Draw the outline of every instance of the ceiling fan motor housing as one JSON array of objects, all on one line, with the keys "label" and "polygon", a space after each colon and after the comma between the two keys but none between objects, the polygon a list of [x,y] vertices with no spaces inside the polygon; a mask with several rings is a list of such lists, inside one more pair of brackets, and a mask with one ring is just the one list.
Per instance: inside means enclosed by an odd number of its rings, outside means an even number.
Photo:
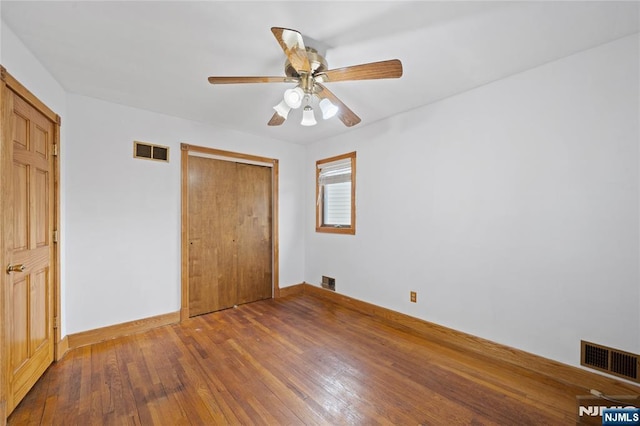
[{"label": "ceiling fan motor housing", "polygon": [[[328,67],[327,63],[324,57],[318,53],[316,49],[309,47],[305,47],[307,55],[311,69],[311,75],[322,72],[326,71]],[[285,75],[289,77],[300,77],[300,75],[287,59],[285,62]]]}]

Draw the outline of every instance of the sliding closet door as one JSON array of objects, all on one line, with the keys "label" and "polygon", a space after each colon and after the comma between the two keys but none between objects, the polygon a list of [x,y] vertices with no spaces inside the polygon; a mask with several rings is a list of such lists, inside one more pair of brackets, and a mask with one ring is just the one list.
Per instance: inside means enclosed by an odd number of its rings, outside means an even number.
[{"label": "sliding closet door", "polygon": [[189,162],[189,256],[190,260],[189,295],[190,315],[197,315],[230,307],[235,304],[235,281],[237,264],[235,254],[236,194],[236,185],[231,177],[235,172],[235,163],[193,156]]},{"label": "sliding closet door", "polygon": [[271,168],[203,157],[189,156],[189,248],[189,315],[193,316],[228,308],[238,304],[269,298],[272,293],[272,200]]},{"label": "sliding closet door", "polygon": [[271,168],[262,166],[237,163],[236,173],[238,185],[238,211],[237,246],[238,258],[241,262],[238,269],[238,283],[237,304],[270,298],[272,297],[272,227],[272,191]]}]

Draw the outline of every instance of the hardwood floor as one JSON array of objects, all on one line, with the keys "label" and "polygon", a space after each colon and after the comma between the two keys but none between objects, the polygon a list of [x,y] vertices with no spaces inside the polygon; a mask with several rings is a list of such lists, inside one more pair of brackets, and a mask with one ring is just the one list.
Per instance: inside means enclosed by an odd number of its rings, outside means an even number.
[{"label": "hardwood floor", "polygon": [[50,368],[8,419],[8,425],[88,425],[333,424],[448,424],[483,424],[552,425],[575,424],[576,395],[587,394],[588,390],[543,376],[533,371],[453,349],[381,320],[363,315],[318,297],[303,295],[258,302],[190,319],[181,323],[73,350]]}]

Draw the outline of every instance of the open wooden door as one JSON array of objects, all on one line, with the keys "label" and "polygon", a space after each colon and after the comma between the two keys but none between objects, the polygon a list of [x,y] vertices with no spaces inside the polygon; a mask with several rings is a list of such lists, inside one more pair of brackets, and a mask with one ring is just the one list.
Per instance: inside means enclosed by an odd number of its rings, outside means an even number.
[{"label": "open wooden door", "polygon": [[2,84],[2,153],[1,157],[2,201],[2,300],[3,337],[2,364],[7,416],[12,411],[54,360],[55,341],[55,288],[57,268],[54,238],[56,223],[56,164],[54,159],[58,135],[57,124],[59,119],[16,82],[11,80],[12,84]]},{"label": "open wooden door", "polygon": [[183,145],[182,165],[183,169],[183,214],[182,319],[242,304],[273,297],[277,292],[277,208],[277,160],[268,159],[206,148]]}]

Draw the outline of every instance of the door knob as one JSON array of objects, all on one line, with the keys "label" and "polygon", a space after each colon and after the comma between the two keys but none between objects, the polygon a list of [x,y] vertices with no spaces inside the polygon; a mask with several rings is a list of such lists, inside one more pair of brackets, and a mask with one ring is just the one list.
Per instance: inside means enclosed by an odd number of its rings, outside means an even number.
[{"label": "door knob", "polygon": [[7,266],[6,270],[7,274],[10,274],[12,272],[23,272],[25,269],[25,265],[23,264],[17,264],[15,265],[11,265]]}]

